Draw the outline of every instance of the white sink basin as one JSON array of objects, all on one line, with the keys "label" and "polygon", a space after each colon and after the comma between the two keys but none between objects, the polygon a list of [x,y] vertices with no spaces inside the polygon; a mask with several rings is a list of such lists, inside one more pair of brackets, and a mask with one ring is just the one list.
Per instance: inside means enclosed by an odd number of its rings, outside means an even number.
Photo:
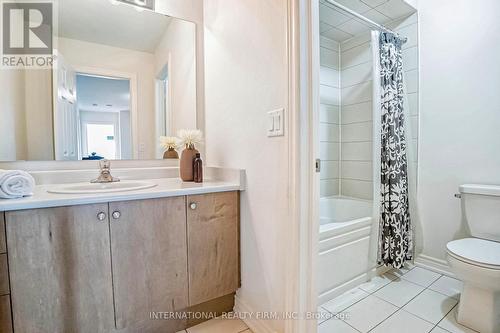
[{"label": "white sink basin", "polygon": [[143,181],[120,181],[122,182],[108,183],[90,183],[72,184],[62,185],[59,187],[52,189],[46,191],[50,193],[63,194],[91,194],[108,193],[119,192],[132,191],[146,189],[155,187],[157,184],[151,182]]}]

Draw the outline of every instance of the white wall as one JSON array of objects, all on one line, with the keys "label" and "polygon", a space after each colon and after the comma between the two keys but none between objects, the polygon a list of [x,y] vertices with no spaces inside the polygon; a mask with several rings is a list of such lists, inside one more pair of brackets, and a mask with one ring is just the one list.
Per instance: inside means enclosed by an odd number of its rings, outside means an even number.
[{"label": "white wall", "polygon": [[192,129],[197,128],[196,119],[197,111],[196,73],[196,28],[194,24],[190,22],[175,19],[170,21],[166,31],[155,52],[155,73],[157,74],[161,72],[170,60],[168,78],[171,91],[170,100],[171,113],[172,117],[170,127],[173,131],[172,135],[177,135],[178,129]]},{"label": "white wall", "polygon": [[500,64],[500,44],[496,42],[500,33],[500,21],[498,17],[500,2],[496,0],[471,1],[467,0],[419,0],[420,26],[421,108],[419,198],[423,228],[423,254],[444,261],[447,242],[467,235],[460,208],[460,201],[452,197],[459,185],[465,183],[500,184]]},{"label": "white wall", "polygon": [[156,3],[156,12],[162,13],[174,17],[190,21],[196,24],[196,68],[197,118],[197,127],[203,130],[205,126],[205,69],[204,46],[204,28],[203,24],[204,20],[204,1],[200,0],[158,0]]},{"label": "white wall", "polygon": [[54,159],[54,150],[52,94],[53,87],[52,82],[52,69],[43,70],[34,69],[32,70],[23,70],[25,73],[25,88],[26,130],[27,160],[32,160],[41,161]]},{"label": "white wall", "polygon": [[0,144],[0,161],[13,161],[26,159],[27,152],[26,141],[25,103],[24,87],[25,83],[24,70],[8,70],[2,69],[0,75],[0,131],[1,135]]},{"label": "white wall", "polygon": [[[244,1],[222,0],[205,0],[205,9],[206,97],[206,148],[208,165],[246,169],[246,190],[241,195],[241,259],[242,287],[238,294],[237,303],[253,311],[282,311],[284,306],[285,269],[286,255],[282,250],[288,223],[288,137],[267,138],[267,112],[280,108],[288,109],[287,0],[260,0]],[[264,321],[278,332],[283,332],[283,322]]]}]

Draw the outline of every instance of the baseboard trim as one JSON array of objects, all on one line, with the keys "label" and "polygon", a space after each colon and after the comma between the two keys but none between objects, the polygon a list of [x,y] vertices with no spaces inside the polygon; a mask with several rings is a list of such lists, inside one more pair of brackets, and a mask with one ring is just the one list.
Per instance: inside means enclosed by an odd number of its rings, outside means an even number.
[{"label": "baseboard trim", "polygon": [[234,312],[240,314],[240,319],[250,328],[253,333],[278,333],[270,327],[268,321],[252,317],[250,316],[255,314],[259,311],[256,311],[247,303],[242,299],[238,292],[237,292],[235,297],[235,301]]},{"label": "baseboard trim", "polygon": [[429,256],[422,254],[418,254],[414,262],[416,266],[419,266],[426,269],[445,275],[456,278],[456,275],[453,273],[451,268],[446,260],[444,260]]},{"label": "baseboard trim", "polygon": [[372,268],[368,271],[359,275],[344,283],[319,295],[318,300],[318,304],[321,305],[350,290],[362,284],[370,279],[375,276],[381,275],[391,269],[386,267],[380,266]]}]

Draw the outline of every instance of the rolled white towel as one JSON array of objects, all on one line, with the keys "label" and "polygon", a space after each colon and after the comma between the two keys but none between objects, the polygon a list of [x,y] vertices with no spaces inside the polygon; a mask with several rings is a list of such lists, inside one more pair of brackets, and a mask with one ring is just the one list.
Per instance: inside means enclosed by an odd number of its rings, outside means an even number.
[{"label": "rolled white towel", "polygon": [[33,195],[34,185],[35,187],[35,181],[33,177],[28,173],[24,171],[20,170],[0,170],[0,199],[10,199],[21,198],[27,196]]}]

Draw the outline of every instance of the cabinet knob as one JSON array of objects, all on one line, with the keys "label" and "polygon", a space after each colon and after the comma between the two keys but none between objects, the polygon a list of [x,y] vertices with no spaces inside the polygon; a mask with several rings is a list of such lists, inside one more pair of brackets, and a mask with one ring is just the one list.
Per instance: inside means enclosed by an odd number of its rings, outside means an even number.
[{"label": "cabinet knob", "polygon": [[197,206],[197,204],[193,202],[194,203],[190,203],[190,209],[192,210],[196,210]]},{"label": "cabinet knob", "polygon": [[100,221],[104,221],[106,218],[106,213],[103,212],[99,212],[97,215],[97,219]]},{"label": "cabinet knob", "polygon": [[120,211],[116,211],[112,213],[113,220],[114,219],[119,219],[121,217],[121,213]]}]

